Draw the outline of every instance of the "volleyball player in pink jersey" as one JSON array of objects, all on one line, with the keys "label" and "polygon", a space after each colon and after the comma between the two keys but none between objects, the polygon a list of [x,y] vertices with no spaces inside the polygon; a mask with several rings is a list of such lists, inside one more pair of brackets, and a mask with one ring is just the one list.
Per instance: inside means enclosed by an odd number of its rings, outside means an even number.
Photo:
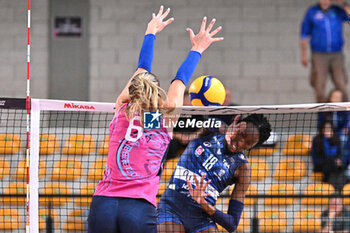
[{"label": "volleyball player in pink jersey", "polygon": [[144,129],[142,125],[143,119],[142,115],[144,111],[156,111],[161,108],[170,109],[182,106],[185,88],[195,69],[204,51],[214,42],[223,40],[223,38],[212,38],[221,30],[221,26],[212,31],[215,19],[206,27],[206,17],[204,17],[199,33],[195,35],[191,29],[187,29],[192,44],[192,48],[187,57],[180,67],[175,77],[172,81],[167,94],[160,88],[158,79],[151,72],[155,35],[172,22],[173,18],[165,20],[171,9],[164,11],[162,5],[157,15],[153,14],[152,19],[148,24],[139,58],[138,68],[116,101],[116,110],[115,115],[109,126],[110,131],[109,150],[104,177],[97,186],[90,208],[88,220],[88,233],[153,233],[157,232],[156,196],[158,189],[162,163],[163,158],[172,135],[163,125],[156,129]]}]

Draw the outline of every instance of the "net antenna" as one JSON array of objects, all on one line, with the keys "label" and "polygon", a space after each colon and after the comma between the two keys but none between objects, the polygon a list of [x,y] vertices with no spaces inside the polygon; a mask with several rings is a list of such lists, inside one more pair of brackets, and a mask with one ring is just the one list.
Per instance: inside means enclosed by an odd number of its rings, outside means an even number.
[{"label": "net antenna", "polygon": [[27,112],[26,125],[27,130],[26,135],[26,233],[30,233],[29,207],[29,156],[30,158],[29,151],[30,146],[29,142],[30,122],[30,102],[31,104],[30,95],[30,35],[31,13],[31,0],[28,0],[27,17],[27,81],[26,96],[27,94],[26,101],[26,108]]}]

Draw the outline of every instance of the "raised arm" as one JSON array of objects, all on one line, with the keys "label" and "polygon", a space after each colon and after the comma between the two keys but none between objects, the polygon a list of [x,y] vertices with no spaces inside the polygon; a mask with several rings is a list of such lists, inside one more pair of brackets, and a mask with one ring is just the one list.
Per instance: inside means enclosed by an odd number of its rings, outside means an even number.
[{"label": "raised arm", "polygon": [[251,172],[250,168],[248,164],[243,164],[237,169],[235,173],[235,177],[238,177],[238,182],[236,183],[230,199],[227,214],[222,212],[211,205],[204,198],[209,195],[205,193],[206,188],[210,182],[210,179],[206,184],[204,181],[205,175],[202,176],[200,184],[195,177],[196,188],[194,190],[191,184],[188,180],[187,183],[191,196],[215,222],[222,226],[229,232],[235,231],[239,224],[240,219],[243,209],[243,205],[246,193],[249,187],[251,180]]},{"label": "raised arm", "polygon": [[130,83],[131,79],[136,75],[143,72],[151,72],[151,68],[153,59],[154,43],[156,34],[162,31],[169,24],[174,21],[174,18],[169,18],[171,19],[165,20],[168,15],[170,11],[170,7],[163,13],[164,8],[162,5],[157,15],[154,12],[152,15],[152,20],[148,24],[139,57],[138,66],[136,72],[132,76],[123,90],[117,99],[116,104],[115,110],[117,112],[121,105],[125,103],[129,102],[129,94],[128,90]]},{"label": "raised arm", "polygon": [[192,29],[188,28],[186,30],[188,31],[192,46],[191,50],[185,60],[180,67],[175,77],[172,81],[168,91],[167,100],[164,107],[172,108],[179,107],[183,105],[183,97],[186,86],[192,75],[200,59],[203,52],[214,42],[223,40],[223,37],[215,38],[213,37],[221,30],[221,26],[212,31],[215,22],[214,18],[206,28],[207,17],[204,17],[201,24],[200,31],[195,35]]}]

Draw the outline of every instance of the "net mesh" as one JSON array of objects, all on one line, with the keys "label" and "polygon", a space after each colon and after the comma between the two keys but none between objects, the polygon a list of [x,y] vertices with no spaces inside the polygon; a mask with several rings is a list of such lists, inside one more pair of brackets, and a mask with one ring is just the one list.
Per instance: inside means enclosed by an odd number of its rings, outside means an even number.
[{"label": "net mesh", "polygon": [[11,102],[13,109],[8,106],[3,99],[0,99],[0,207],[0,231],[9,230],[14,230],[11,232],[23,232],[25,229],[26,203],[26,187],[25,162],[23,167],[21,161],[25,161],[26,135],[26,112],[24,109],[25,101],[9,99],[8,101]]},{"label": "net mesh", "polygon": [[[324,182],[322,173],[314,171],[311,153],[313,140],[317,134],[319,116],[320,112],[339,110],[346,111],[348,104],[338,105],[314,105],[298,108],[280,108],[276,106],[263,108],[245,107],[201,109],[187,108],[183,111],[187,114],[199,114],[203,116],[223,114],[242,114],[241,119],[255,112],[263,112],[272,126],[273,134],[262,147],[246,151],[246,157],[251,167],[251,184],[246,194],[242,216],[237,231],[242,232],[297,232],[304,231],[315,232],[321,229],[326,219],[323,212],[327,210],[330,197],[335,194],[340,194],[346,208],[350,201],[346,174],[349,146],[347,134],[340,135],[339,140],[342,152],[339,158],[343,164],[343,171],[335,177],[329,176],[327,182]],[[108,151],[109,125],[114,115],[113,104],[109,104],[109,110],[90,109],[84,110],[87,106],[95,106],[90,103],[76,105],[75,109],[67,111],[46,105],[40,110],[39,167],[39,231],[44,231],[52,219],[53,232],[81,232],[87,230],[87,218],[92,195],[99,180],[103,177]],[[0,201],[0,231],[25,232],[25,167],[26,111],[19,109],[2,109],[0,111]],[[185,150],[191,150],[195,153],[203,155],[199,165],[204,169],[211,170],[212,179],[225,179],[220,167],[215,170],[216,160],[195,147],[187,144],[200,136],[197,128],[178,128],[174,134],[174,138],[170,144],[160,181],[160,186],[157,197],[158,202],[169,184],[177,164]],[[231,194],[235,185],[229,185],[219,195],[215,207],[226,213]],[[196,222],[207,217],[193,214],[192,219],[187,216],[189,227],[194,227]],[[348,227],[349,218],[343,214],[343,226]],[[218,225],[219,232],[227,232],[224,228]],[[192,159],[186,157],[188,163],[194,163]],[[174,228],[165,232],[176,232]]]}]

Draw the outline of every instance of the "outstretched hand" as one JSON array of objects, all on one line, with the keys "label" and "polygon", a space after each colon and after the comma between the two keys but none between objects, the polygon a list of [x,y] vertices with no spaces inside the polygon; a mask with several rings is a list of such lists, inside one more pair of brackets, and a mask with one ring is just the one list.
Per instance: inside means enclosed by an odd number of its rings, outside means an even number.
[{"label": "outstretched hand", "polygon": [[238,115],[234,118],[234,122],[229,126],[227,131],[225,135],[226,142],[228,143],[228,146],[231,151],[235,151],[236,150],[235,146],[233,142],[238,134],[245,131],[247,126],[246,123],[247,122],[242,122],[238,123],[238,121],[240,117],[240,115]]},{"label": "outstretched hand", "polygon": [[169,19],[164,21],[164,20],[168,15],[170,11],[170,8],[169,8],[163,13],[164,8],[165,7],[161,6],[159,11],[157,15],[154,12],[152,15],[152,19],[148,24],[147,29],[145,34],[153,34],[155,35],[160,32],[168,25],[174,21],[174,18],[169,18]]},{"label": "outstretched hand", "polygon": [[218,37],[214,38],[214,36],[223,28],[220,26],[215,29],[216,30],[211,31],[215,23],[215,18],[213,19],[212,20],[208,26],[209,27],[206,27],[207,17],[204,17],[202,21],[201,27],[200,30],[197,35],[195,35],[192,29],[188,28],[186,29],[189,33],[190,38],[192,45],[192,50],[202,53],[214,42],[221,41],[225,38],[222,37]]},{"label": "outstretched hand", "polygon": [[193,199],[199,204],[206,202],[204,198],[210,195],[207,193],[205,193],[206,189],[208,186],[211,180],[210,180],[207,182],[204,181],[206,174],[203,174],[199,183],[195,175],[194,178],[194,179],[196,187],[193,190],[192,185],[189,180],[187,180],[187,184],[189,188],[189,191]]}]

